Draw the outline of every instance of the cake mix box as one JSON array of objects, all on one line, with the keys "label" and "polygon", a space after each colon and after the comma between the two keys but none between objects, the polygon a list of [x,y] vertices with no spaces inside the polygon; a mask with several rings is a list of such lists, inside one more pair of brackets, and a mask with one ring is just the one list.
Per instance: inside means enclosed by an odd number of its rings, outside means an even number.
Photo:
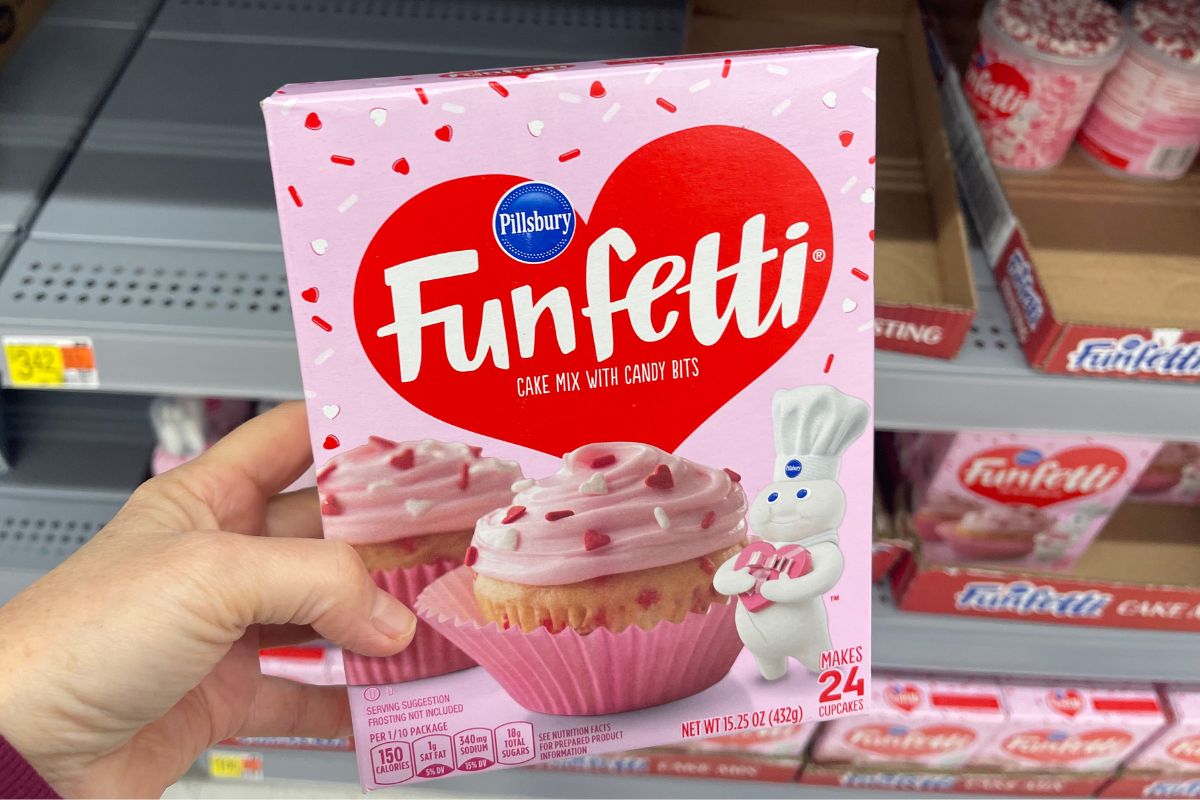
[{"label": "cake mix box", "polygon": [[326,537],[353,545],[380,586],[413,608],[422,622],[410,648],[394,658],[345,657],[362,781],[369,788],[862,712],[869,690],[872,457],[875,50],[846,46],[572,64],[285,87],[263,101]]},{"label": "cake mix box", "polygon": [[966,763],[1001,730],[1007,719],[999,685],[987,680],[958,681],[877,674],[871,693],[871,710],[867,715],[833,721],[822,728],[812,750],[812,761],[819,764],[844,763],[859,765],[889,764],[954,769]]},{"label": "cake mix box", "polygon": [[1200,444],[1191,442],[1165,442],[1155,457],[1141,474],[1131,492],[1131,499],[1157,503],[1165,503],[1195,506],[1200,505]]},{"label": "cake mix box", "polygon": [[1177,774],[1200,774],[1200,687],[1168,687],[1162,692],[1170,722],[1155,739],[1127,762],[1126,767],[1131,770],[1141,770]]},{"label": "cake mix box", "polygon": [[1152,687],[1045,686],[1006,684],[1002,688],[1010,720],[1005,729],[972,758],[971,766],[1012,770],[1054,770],[1078,772],[1097,772],[1113,770],[1163,727],[1166,719],[1157,693]]},{"label": "cake mix box", "polygon": [[1062,434],[1033,434],[972,431],[953,434],[927,433],[907,438],[900,446],[901,466],[912,485],[912,523],[927,561],[940,564],[979,563],[1029,568],[1066,569],[1075,563],[1126,496],[1160,445],[1156,442],[1125,438]]}]

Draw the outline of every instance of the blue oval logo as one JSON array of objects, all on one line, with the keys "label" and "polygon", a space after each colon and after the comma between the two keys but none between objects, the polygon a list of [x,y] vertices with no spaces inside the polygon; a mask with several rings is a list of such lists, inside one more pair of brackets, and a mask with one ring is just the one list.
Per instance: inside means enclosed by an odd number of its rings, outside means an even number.
[{"label": "blue oval logo", "polygon": [[794,478],[801,474],[802,470],[802,463],[797,459],[790,459],[785,465],[785,475],[789,478]]},{"label": "blue oval logo", "polygon": [[1014,461],[1017,465],[1024,466],[1033,466],[1040,462],[1043,458],[1042,452],[1036,449],[1027,449],[1020,452],[1014,457]]},{"label": "blue oval logo", "polygon": [[548,183],[530,181],[513,187],[499,201],[493,216],[493,229],[498,244],[512,258],[525,264],[540,264],[550,261],[562,253],[573,239],[576,227],[576,216],[572,205],[563,192]]}]

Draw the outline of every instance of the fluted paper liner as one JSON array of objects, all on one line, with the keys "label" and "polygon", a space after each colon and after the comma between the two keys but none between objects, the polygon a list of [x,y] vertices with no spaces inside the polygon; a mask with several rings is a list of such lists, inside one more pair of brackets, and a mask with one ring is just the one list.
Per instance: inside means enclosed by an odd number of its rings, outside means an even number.
[{"label": "fluted paper liner", "polygon": [[[397,655],[383,658],[362,656],[345,650],[344,661],[347,684],[352,685],[375,685],[404,682],[453,672],[475,666],[475,662],[425,622],[418,619],[416,634],[408,647]],[[376,584],[411,608],[424,588],[461,564],[460,560],[444,558],[433,563],[407,568],[373,570],[371,574]]]},{"label": "fluted paper liner", "polygon": [[595,715],[625,712],[666,703],[697,693],[719,682],[729,671],[743,646],[735,630],[735,603],[713,604],[706,613],[689,613],[681,623],[662,622],[650,631],[633,626],[617,634],[602,628],[585,635],[567,629],[553,634],[544,628],[528,633],[516,629],[502,630],[493,622],[484,621],[474,598],[470,568],[460,566],[432,583],[418,596],[415,612],[482,666],[517,703],[534,712],[561,715]]}]

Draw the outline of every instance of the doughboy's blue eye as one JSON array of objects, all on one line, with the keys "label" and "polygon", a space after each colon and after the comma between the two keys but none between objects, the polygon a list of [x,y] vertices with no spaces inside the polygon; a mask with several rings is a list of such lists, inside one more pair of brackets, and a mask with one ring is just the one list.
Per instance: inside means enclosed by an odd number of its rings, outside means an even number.
[{"label": "doughboy's blue eye", "polygon": [[796,493],[796,497],[799,499],[805,499],[808,495],[808,490],[801,488]]},{"label": "doughboy's blue eye", "polygon": [[779,494],[777,492],[773,492],[768,495],[767,500],[772,503],[776,501],[779,497]]}]

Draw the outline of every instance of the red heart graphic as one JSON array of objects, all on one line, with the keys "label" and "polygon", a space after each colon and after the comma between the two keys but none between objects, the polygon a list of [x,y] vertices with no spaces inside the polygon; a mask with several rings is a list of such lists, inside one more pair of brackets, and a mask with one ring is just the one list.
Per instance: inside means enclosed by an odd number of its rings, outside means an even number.
[{"label": "red heart graphic", "polygon": [[315,287],[309,287],[301,292],[302,299],[310,303],[316,303],[319,297],[319,290]]},{"label": "red heart graphic", "polygon": [[1133,742],[1133,735],[1120,729],[1103,729],[1070,733],[1058,730],[1042,729],[1020,732],[1010,736],[1002,742],[1002,749],[1015,756],[1042,764],[1065,764],[1077,761],[1109,757],[1118,755]]},{"label": "red heart graphic", "polygon": [[1127,462],[1123,454],[1116,450],[1101,446],[1087,446],[1073,447],[1051,454],[1017,446],[1004,446],[982,451],[964,459],[958,470],[959,480],[966,489],[995,501],[1008,504],[1024,504],[1042,507],[1107,491],[1126,472]]},{"label": "red heart graphic", "polygon": [[589,93],[592,98],[603,98],[606,94],[605,86],[599,81],[594,81],[591,85]]},{"label": "red heart graphic", "polygon": [[453,133],[452,127],[449,125],[444,125],[435,130],[435,137],[443,142],[447,142],[451,141]]},{"label": "red heart graphic", "polygon": [[[499,247],[492,230],[492,215],[502,195],[525,178],[501,175],[470,176],[437,185],[411,198],[382,225],[363,256],[355,285],[355,318],[360,341],[375,369],[395,391],[417,407],[450,424],[556,455],[594,441],[641,441],[672,451],[699,425],[779,359],[805,333],[825,295],[833,259],[832,225],[827,203],[813,175],[790,151],[763,135],[729,126],[705,126],[670,134],[640,147],[618,166],[601,189],[587,221],[577,216],[575,238],[561,255],[547,263],[528,265],[513,260]],[[624,298],[640,269],[651,260],[675,256],[685,269],[676,286],[689,285],[696,276],[693,263],[698,240],[719,238],[715,265],[727,270],[741,259],[743,226],[756,215],[765,215],[763,250],[771,256],[757,277],[751,269],[740,278],[759,288],[757,309],[765,316],[779,288],[784,253],[808,245],[805,283],[784,298],[799,305],[795,322],[777,317],[765,330],[744,332],[732,318],[717,341],[699,343],[688,303],[706,300],[689,292],[667,292],[653,301],[650,321],[660,332],[673,317],[675,326],[658,341],[643,341],[625,311],[611,314],[613,355],[598,361],[592,318],[582,312],[589,303],[586,275],[589,245],[614,227],[625,231],[636,246],[636,254],[624,261],[608,250],[609,280],[592,284],[609,287],[612,301]],[[397,318],[384,270],[416,259],[468,249],[478,254],[478,271],[421,284],[421,311],[461,307],[465,354],[475,355],[486,301],[501,316],[510,368],[497,368],[493,351],[476,369],[459,372],[449,364],[443,323],[424,327],[420,338],[422,359],[417,380],[401,381],[397,337],[378,335]],[[534,355],[524,357],[515,329],[513,291],[528,291],[535,302],[553,290],[568,291],[575,349],[564,355],[554,332],[564,324],[545,312],[537,322]],[[728,313],[734,278],[724,278],[708,301]],[[555,383],[560,374],[578,377],[579,389]],[[662,261],[655,286],[673,270]],[[666,379],[635,382],[642,376]],[[749,317],[756,317],[751,294]],[[796,223],[808,224],[804,235]]]},{"label": "red heart graphic", "polygon": [[773,605],[773,601],[762,596],[761,589],[765,582],[778,579],[781,575],[796,578],[808,573],[812,569],[811,555],[807,549],[797,544],[785,544],[777,549],[772,543],[762,540],[753,542],[741,551],[736,558],[734,566],[735,571],[746,567],[755,580],[754,588],[740,594],[739,599],[748,611],[756,611]]},{"label": "red heart graphic", "polygon": [[900,761],[917,757],[952,753],[965,749],[977,739],[975,731],[967,727],[947,724],[912,727],[897,725],[872,724],[855,727],[845,734],[844,739],[848,745],[869,752],[889,757],[896,757]]},{"label": "red heart graphic", "polygon": [[1069,718],[1073,718],[1084,709],[1084,699],[1078,691],[1072,689],[1064,690],[1048,691],[1046,699],[1048,706],[1053,710]]},{"label": "red heart graphic", "polygon": [[392,167],[393,171],[403,175],[409,174],[410,168],[406,158],[402,157],[393,162]]},{"label": "red heart graphic", "polygon": [[311,112],[306,116],[304,124],[307,129],[312,130],[319,130],[322,128],[322,124],[318,114],[314,112]]},{"label": "red heart graphic", "polygon": [[921,696],[919,688],[912,684],[889,684],[885,687],[884,694],[885,700],[894,707],[907,713],[911,713],[920,704]]},{"label": "red heart graphic", "polygon": [[849,147],[853,140],[854,136],[853,132],[848,130],[844,130],[839,133],[839,141],[843,147]]}]

